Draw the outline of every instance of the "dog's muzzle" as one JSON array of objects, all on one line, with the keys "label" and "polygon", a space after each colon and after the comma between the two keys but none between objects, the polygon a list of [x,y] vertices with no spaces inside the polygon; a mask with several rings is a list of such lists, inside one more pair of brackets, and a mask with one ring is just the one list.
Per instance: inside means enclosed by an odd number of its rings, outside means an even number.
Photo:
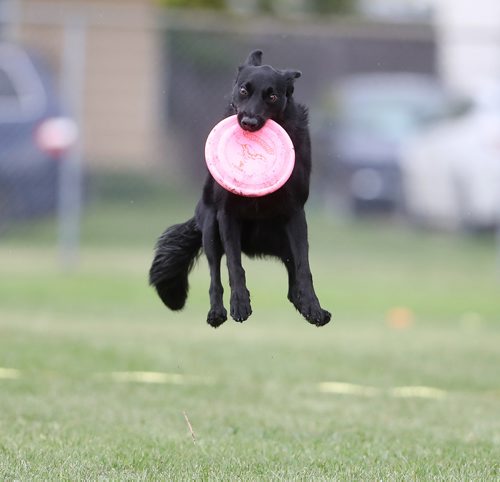
[{"label": "dog's muzzle", "polygon": [[245,130],[250,132],[254,132],[262,128],[265,123],[265,120],[261,118],[256,116],[252,116],[242,113],[238,115],[238,121],[241,128]]}]

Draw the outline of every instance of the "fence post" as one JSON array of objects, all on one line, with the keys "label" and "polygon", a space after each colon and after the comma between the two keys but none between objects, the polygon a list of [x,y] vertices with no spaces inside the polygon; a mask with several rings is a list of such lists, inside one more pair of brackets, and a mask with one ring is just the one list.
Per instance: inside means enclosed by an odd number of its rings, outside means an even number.
[{"label": "fence post", "polygon": [[61,161],[59,183],[58,212],[58,240],[59,260],[63,270],[70,271],[77,266],[79,259],[81,212],[82,208],[83,176],[82,148],[83,144],[82,121],[85,69],[86,43],[86,16],[81,12],[75,11],[65,17],[63,29],[63,47],[61,67],[61,88],[63,96],[78,126],[78,139]]}]

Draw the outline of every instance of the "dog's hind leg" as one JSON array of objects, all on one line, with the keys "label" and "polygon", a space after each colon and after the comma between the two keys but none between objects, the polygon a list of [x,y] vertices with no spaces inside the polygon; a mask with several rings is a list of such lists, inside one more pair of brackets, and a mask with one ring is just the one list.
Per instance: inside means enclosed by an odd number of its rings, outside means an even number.
[{"label": "dog's hind leg", "polygon": [[294,302],[292,301],[294,289],[296,282],[296,269],[293,255],[288,245],[281,249],[278,255],[281,260],[285,266],[287,271],[288,277],[288,296],[289,301]]},{"label": "dog's hind leg", "polygon": [[223,288],[221,280],[221,275],[220,266],[223,250],[220,238],[216,217],[214,212],[208,211],[205,217],[203,227],[203,246],[209,265],[211,279],[209,292],[210,300],[210,309],[207,317],[207,321],[212,327],[216,328],[226,321],[227,317],[227,312],[223,304]]},{"label": "dog's hind leg", "polygon": [[300,313],[312,324],[319,326],[327,324],[331,318],[331,314],[327,311],[322,309],[314,290],[312,276],[309,263],[308,254],[309,247],[308,246],[307,225],[304,211],[301,210],[294,214],[287,224],[286,229],[289,246],[289,251],[292,256],[291,262],[285,263],[289,274],[289,299]]},{"label": "dog's hind leg", "polygon": [[229,279],[231,289],[230,310],[232,318],[236,321],[241,322],[246,320],[252,313],[250,302],[250,295],[246,285],[245,272],[242,266],[241,259],[241,225],[239,221],[221,211],[218,216],[218,224],[223,245],[227,260]]}]

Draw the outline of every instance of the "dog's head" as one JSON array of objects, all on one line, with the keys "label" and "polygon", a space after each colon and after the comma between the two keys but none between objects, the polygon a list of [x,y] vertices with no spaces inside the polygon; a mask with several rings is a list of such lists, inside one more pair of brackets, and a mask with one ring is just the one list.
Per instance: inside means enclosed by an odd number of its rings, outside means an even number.
[{"label": "dog's head", "polygon": [[262,65],[262,51],[256,50],[250,53],[244,64],[239,67],[232,95],[232,105],[236,112],[239,125],[245,130],[253,132],[262,128],[268,119],[279,120],[285,109],[293,93],[295,80],[301,76],[301,72],[296,70],[278,70],[268,65]]}]

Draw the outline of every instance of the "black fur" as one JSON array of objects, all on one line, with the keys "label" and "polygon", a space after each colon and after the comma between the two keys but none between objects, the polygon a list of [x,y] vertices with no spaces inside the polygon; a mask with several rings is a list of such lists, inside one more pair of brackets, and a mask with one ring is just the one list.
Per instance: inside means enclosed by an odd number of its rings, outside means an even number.
[{"label": "black fur", "polygon": [[251,314],[250,296],[246,287],[245,272],[241,263],[241,252],[251,256],[275,256],[283,262],[287,270],[289,283],[288,298],[296,308],[310,323],[320,326],[330,322],[331,314],[322,309],[314,290],[308,259],[307,227],[304,206],[308,198],[311,167],[311,151],[308,127],[308,114],[305,106],[295,103],[293,98],[294,82],[302,73],[295,70],[279,70],[267,65],[261,65],[262,52],[257,50],[250,53],[246,61],[239,69],[226,115],[236,115],[242,128],[251,131],[259,130],[269,118],[276,121],[287,131],[294,145],[296,160],[292,175],[282,188],[266,196],[255,198],[238,196],[225,190],[208,174],[201,199],[196,208],[195,217],[185,223],[168,228],[158,241],[154,260],[150,273],[150,283],[155,286],[163,302],[171,309],[178,310],[184,306],[188,290],[188,274],[202,246],[207,257],[211,276],[210,291],[210,310],[206,321],[216,328],[228,318],[223,302],[223,290],[220,273],[221,257],[226,255],[231,290],[230,311],[234,321],[245,321]]}]

